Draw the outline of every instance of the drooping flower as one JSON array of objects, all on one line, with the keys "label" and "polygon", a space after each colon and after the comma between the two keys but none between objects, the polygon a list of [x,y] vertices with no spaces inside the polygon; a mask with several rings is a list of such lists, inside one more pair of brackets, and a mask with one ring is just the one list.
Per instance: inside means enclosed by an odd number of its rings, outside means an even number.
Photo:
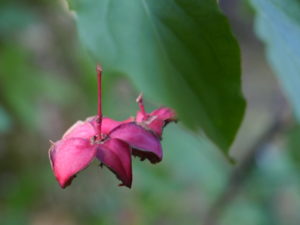
[{"label": "drooping flower", "polygon": [[[155,136],[161,140],[162,138],[162,132],[164,127],[170,122],[176,122],[177,120],[175,111],[170,108],[165,107],[161,107],[149,113],[146,112],[143,101],[143,96],[141,93],[136,100],[140,109],[136,114],[135,123],[144,128],[155,135]],[[162,155],[159,156],[150,151],[141,151],[140,149],[132,148],[132,154],[141,158],[141,160],[147,159],[152,163],[156,163],[162,160]]]},{"label": "drooping flower", "polygon": [[175,111],[170,108],[165,107],[161,107],[149,113],[146,112],[145,109],[143,101],[143,96],[141,93],[136,100],[138,104],[140,109],[137,113],[135,121],[151,131],[161,139],[162,137],[162,131],[165,126],[170,122],[176,122],[177,120]]},{"label": "drooping flower", "polygon": [[85,121],[78,121],[70,128],[66,131],[61,140],[53,143],[49,150],[49,156],[52,169],[57,180],[61,187],[64,188],[70,185],[76,174],[87,167],[95,157],[96,158],[113,172],[122,183],[120,184],[130,188],[132,183],[132,171],[131,154],[139,156],[143,159],[148,158],[153,164],[162,160],[162,150],[160,141],[163,127],[168,123],[175,120],[175,114],[173,110],[166,108],[162,108],[155,110],[149,114],[145,112],[141,97],[139,103],[142,112],[137,112],[137,119],[132,118],[122,121],[116,121],[107,117],[102,117],[101,98],[101,84],[102,68],[97,65],[98,85],[98,115],[87,118]]}]

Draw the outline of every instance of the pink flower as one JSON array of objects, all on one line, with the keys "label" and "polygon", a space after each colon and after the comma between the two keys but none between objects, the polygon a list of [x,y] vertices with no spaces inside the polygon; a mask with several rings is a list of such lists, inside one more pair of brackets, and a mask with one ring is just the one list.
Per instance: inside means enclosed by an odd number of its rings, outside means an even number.
[{"label": "pink flower", "polygon": [[[136,100],[138,104],[140,109],[137,113],[135,119],[136,123],[155,135],[155,136],[161,140],[162,138],[162,133],[163,129],[168,123],[173,121],[175,122],[177,121],[176,117],[176,113],[171,109],[166,107],[162,107],[155,110],[150,113],[147,113],[144,106],[142,93],[140,94]],[[133,148],[131,153],[135,156],[139,156],[142,160],[147,159],[152,163],[156,163],[162,160],[162,155],[158,157],[159,156],[150,151],[141,151],[138,149]]]},{"label": "pink flower", "polygon": [[148,129],[154,133],[157,137],[162,138],[162,131],[163,129],[168,123],[173,121],[176,122],[177,120],[175,111],[170,108],[164,107],[159,108],[155,110],[148,114],[145,110],[143,102],[143,97],[141,93],[136,100],[138,104],[140,109],[137,113],[135,121],[144,127]]},{"label": "pink flower", "polygon": [[138,99],[141,110],[137,114],[136,119],[130,118],[124,121],[116,121],[106,117],[102,117],[101,98],[101,84],[102,68],[97,65],[98,83],[98,115],[88,118],[84,121],[78,121],[70,128],[66,131],[61,140],[53,143],[49,151],[49,156],[52,169],[57,180],[61,187],[64,188],[70,185],[77,173],[84,169],[90,164],[92,160],[96,158],[113,172],[122,183],[120,184],[130,188],[132,183],[132,171],[131,154],[139,156],[143,159],[148,158],[153,164],[162,160],[162,150],[160,141],[163,127],[168,123],[175,120],[175,115],[174,111],[168,108],[160,108],[149,114],[145,112],[141,95]]}]

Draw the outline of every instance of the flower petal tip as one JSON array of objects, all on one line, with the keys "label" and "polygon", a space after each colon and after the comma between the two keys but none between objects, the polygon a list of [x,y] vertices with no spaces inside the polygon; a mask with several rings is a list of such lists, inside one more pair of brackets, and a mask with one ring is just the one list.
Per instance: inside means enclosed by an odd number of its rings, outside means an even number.
[{"label": "flower petal tip", "polygon": [[175,111],[173,109],[166,107],[163,107],[159,108],[155,110],[150,113],[150,116],[155,116],[159,119],[165,121],[167,123],[172,121],[176,121],[177,120],[177,116]]},{"label": "flower petal tip", "polygon": [[122,182],[120,185],[125,186],[130,188],[132,183],[132,172],[131,153],[131,149],[129,145],[123,141],[118,139],[109,139],[102,144],[97,146],[97,152],[96,156],[101,162],[103,164],[115,174],[118,179]]},{"label": "flower petal tip", "polygon": [[84,139],[78,138],[69,138],[71,139],[61,140],[55,143],[51,147],[49,150],[50,163],[55,176],[60,186],[64,188],[71,184],[72,181],[76,174],[88,166],[95,156],[96,152],[94,148],[90,145],[89,141]]},{"label": "flower petal tip", "polygon": [[57,177],[56,180],[58,181],[59,185],[62,189],[64,189],[69,186],[70,186],[73,180],[76,176],[77,175],[72,175],[74,176],[67,178],[69,179],[62,179]]},{"label": "flower petal tip", "polygon": [[127,184],[122,183],[117,186],[122,187],[126,187],[130,189],[131,189],[131,184],[125,185]]}]

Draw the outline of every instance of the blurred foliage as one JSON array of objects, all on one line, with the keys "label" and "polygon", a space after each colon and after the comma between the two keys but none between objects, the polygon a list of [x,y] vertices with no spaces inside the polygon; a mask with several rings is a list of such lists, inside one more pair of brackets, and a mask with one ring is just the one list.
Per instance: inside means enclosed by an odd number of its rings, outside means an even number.
[{"label": "blurred foliage", "polygon": [[252,4],[256,11],[256,29],[259,36],[265,43],[268,58],[280,81],[294,109],[296,116],[300,122],[300,77],[299,73],[300,69],[300,41],[299,43],[300,35],[300,0],[288,0],[284,1],[278,0],[251,0]]},{"label": "blurred foliage", "polygon": [[13,35],[17,33],[21,30],[26,28],[28,25],[32,24],[36,20],[35,15],[32,9],[31,9],[25,4],[17,4],[16,2],[2,1],[0,4],[1,8],[0,9],[0,34],[1,38],[10,38],[12,34]]},{"label": "blurred foliage", "polygon": [[[64,7],[65,2],[49,1],[27,0],[23,1],[1,1],[0,6],[0,152],[0,225],[44,225],[53,224],[64,225],[71,224],[105,225],[118,224],[122,225],[179,224],[201,224],[208,209],[226,187],[228,179],[234,167],[228,163],[214,145],[205,138],[185,129],[180,122],[167,127],[163,137],[164,160],[156,166],[135,159],[133,166],[133,189],[121,188],[117,186],[119,182],[109,170],[98,168],[98,161],[78,175],[71,186],[64,190],[60,189],[52,173],[48,158],[49,139],[58,140],[65,130],[78,119],[83,119],[96,113],[96,87],[95,64],[81,45],[77,39],[75,23],[69,13]],[[249,174],[243,187],[221,216],[219,225],[259,224],[298,225],[300,221],[299,214],[300,207],[299,154],[299,129],[296,128],[278,137],[275,142],[269,145],[264,153],[257,156],[254,170]],[[124,119],[138,110],[135,101],[138,91],[134,89],[130,80],[123,76],[124,71],[104,72],[104,113],[118,119]],[[257,99],[251,101],[251,94],[257,93],[261,100],[261,90],[271,89],[270,95],[277,95],[269,81],[263,83],[264,73],[256,73],[256,66],[250,66],[254,73],[250,76],[245,70],[245,81],[249,82],[253,79],[263,87],[256,85],[247,96],[250,100],[250,110],[255,112],[251,115],[247,114],[244,130],[250,127],[265,127],[269,118],[261,117],[261,109],[254,104]],[[242,151],[247,141],[254,140],[253,136],[262,131],[256,129],[238,138],[242,144],[239,150]],[[153,93],[148,93],[150,99],[157,100],[146,104],[147,110],[157,107],[161,99],[152,97]],[[273,113],[264,100],[263,105],[268,116]],[[260,46],[243,48],[260,52]],[[251,64],[251,60],[245,60],[245,64]],[[241,40],[244,46],[246,40]],[[254,58],[261,63],[260,59]]]},{"label": "blurred foliage", "polygon": [[[19,46],[8,44],[1,48],[0,57],[2,59],[0,62],[0,77],[1,81],[0,88],[1,88],[3,101],[17,116],[27,129],[32,127],[37,128],[37,123],[42,120],[41,115],[42,113],[37,106],[39,102],[42,94],[46,101],[51,101],[63,104],[70,99],[70,97],[73,93],[72,87],[62,79],[58,77],[54,79],[51,75],[47,75],[45,72],[34,67],[34,65],[30,65],[30,61],[31,55],[26,50]],[[64,99],[60,97],[64,95]]]},{"label": "blurred foliage", "polygon": [[12,125],[11,124],[11,119],[9,115],[2,106],[1,108],[0,106],[0,133],[4,133],[8,131],[10,130],[8,129],[10,129]]},{"label": "blurred foliage", "polygon": [[226,19],[220,12],[217,4],[213,1],[192,1],[188,0],[176,1],[124,1],[70,0],[70,8],[75,12],[78,30],[81,40],[96,59],[100,61],[107,73],[114,72],[128,75],[140,91],[144,92],[146,97],[152,100],[175,108],[182,122],[191,128],[196,129],[202,128],[209,137],[226,153],[233,141],[244,115],[245,103],[240,90],[240,58],[238,44],[232,35]]}]

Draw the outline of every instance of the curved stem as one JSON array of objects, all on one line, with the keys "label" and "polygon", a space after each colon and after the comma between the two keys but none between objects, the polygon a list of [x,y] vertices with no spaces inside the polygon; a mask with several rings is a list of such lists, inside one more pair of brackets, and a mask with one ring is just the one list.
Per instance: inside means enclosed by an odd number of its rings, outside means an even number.
[{"label": "curved stem", "polygon": [[102,71],[102,67],[98,64],[96,68],[97,73],[98,85],[98,112],[97,125],[98,135],[98,139],[101,139],[101,135],[102,119],[102,94],[101,89],[102,84],[101,86]]}]

